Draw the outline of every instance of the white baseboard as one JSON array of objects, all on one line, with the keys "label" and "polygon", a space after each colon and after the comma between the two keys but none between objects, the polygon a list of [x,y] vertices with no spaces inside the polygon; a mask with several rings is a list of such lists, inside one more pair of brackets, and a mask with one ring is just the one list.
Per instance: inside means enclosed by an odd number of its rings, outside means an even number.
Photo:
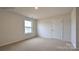
[{"label": "white baseboard", "polygon": [[3,44],[0,44],[0,47],[4,46],[15,43],[26,40],[27,39],[31,39],[37,36],[34,36],[32,37],[20,40],[15,41],[11,41]]},{"label": "white baseboard", "polygon": [[15,41],[11,41],[3,44],[0,44],[0,47],[4,46],[15,43],[16,42],[22,41],[23,40],[19,40]]}]

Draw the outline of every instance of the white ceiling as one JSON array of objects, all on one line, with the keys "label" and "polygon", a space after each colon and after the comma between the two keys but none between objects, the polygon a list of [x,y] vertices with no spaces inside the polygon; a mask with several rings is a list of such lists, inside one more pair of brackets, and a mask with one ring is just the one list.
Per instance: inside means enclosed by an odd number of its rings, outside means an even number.
[{"label": "white ceiling", "polygon": [[[51,16],[62,15],[63,14],[69,13],[72,9],[71,7],[39,7],[38,10],[35,10],[34,7],[16,7],[16,8],[12,8],[12,7],[9,8],[9,7],[8,8],[2,8],[2,9],[5,9],[10,11],[16,12],[25,16],[27,16],[27,17],[32,17],[37,19],[43,19],[43,18],[51,17]],[[10,9],[11,8],[11,9]]]}]

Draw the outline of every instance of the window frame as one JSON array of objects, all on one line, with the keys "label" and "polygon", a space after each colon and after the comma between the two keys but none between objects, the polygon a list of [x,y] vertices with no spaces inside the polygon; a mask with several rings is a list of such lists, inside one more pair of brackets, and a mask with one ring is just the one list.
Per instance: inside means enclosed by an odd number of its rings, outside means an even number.
[{"label": "window frame", "polygon": [[[24,33],[27,34],[31,34],[32,32],[32,26],[33,28],[32,24],[32,21],[30,20],[24,20]],[[31,22],[31,27],[25,26],[25,21],[27,21]],[[27,28],[31,29],[31,32],[26,32],[28,33],[25,32],[26,28]]]}]

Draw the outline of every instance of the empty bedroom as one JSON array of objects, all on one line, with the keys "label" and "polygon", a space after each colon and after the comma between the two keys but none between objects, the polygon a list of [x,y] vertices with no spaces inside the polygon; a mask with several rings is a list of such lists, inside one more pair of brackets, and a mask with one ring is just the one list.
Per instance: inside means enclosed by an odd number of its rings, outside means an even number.
[{"label": "empty bedroom", "polygon": [[[75,50],[77,48],[76,35],[76,11],[77,13],[76,7],[0,7],[0,51],[60,51]],[[77,9],[79,9],[78,7]]]}]

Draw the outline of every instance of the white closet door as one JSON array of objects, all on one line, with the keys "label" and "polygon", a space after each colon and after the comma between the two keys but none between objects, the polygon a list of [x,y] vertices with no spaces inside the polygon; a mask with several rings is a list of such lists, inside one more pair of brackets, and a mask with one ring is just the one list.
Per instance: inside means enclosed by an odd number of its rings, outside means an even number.
[{"label": "white closet door", "polygon": [[40,21],[42,20],[40,20],[38,24],[38,32],[40,37],[49,38],[50,38],[62,39],[63,26],[63,24],[62,19],[58,18],[54,19],[51,19],[47,20],[49,19],[45,20]]},{"label": "white closet door", "polygon": [[54,38],[58,39],[62,39],[63,26],[63,24],[62,19],[56,19],[52,21],[51,26],[51,37]]}]

